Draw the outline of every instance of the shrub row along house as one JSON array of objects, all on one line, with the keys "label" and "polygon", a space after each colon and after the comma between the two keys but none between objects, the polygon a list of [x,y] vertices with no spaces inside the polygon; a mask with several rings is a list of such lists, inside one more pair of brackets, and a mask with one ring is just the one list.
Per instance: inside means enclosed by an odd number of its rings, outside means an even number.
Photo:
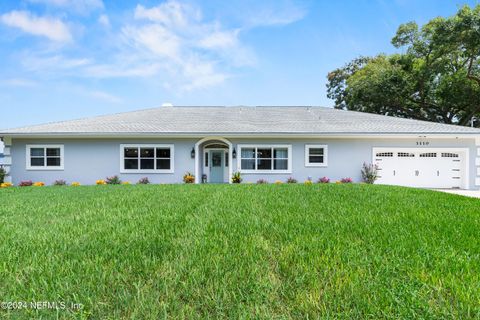
[{"label": "shrub row along house", "polygon": [[147,176],[152,183],[181,183],[185,172],[191,172],[196,183],[229,183],[233,174],[240,171],[244,182],[286,180],[291,176],[301,181],[326,177],[336,180],[350,176],[355,181],[360,181],[363,162],[377,164],[379,169],[377,183],[420,187],[478,189],[480,185],[480,130],[471,128],[319,107],[183,107],[163,106],[158,108],[6,130],[0,133],[5,145],[5,161],[8,182],[18,183],[22,180],[44,181],[48,184],[58,179],[90,184],[103,177],[117,175],[123,180],[135,181]]}]

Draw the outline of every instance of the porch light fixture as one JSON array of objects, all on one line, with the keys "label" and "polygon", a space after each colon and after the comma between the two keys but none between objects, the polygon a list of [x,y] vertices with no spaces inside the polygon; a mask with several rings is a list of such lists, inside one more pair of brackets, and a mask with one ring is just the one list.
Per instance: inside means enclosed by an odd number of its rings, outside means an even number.
[{"label": "porch light fixture", "polygon": [[236,150],[234,147],[232,154],[233,159],[236,159],[237,153],[236,154]]},{"label": "porch light fixture", "polygon": [[191,158],[194,159],[195,157],[195,148],[192,148],[191,153]]}]

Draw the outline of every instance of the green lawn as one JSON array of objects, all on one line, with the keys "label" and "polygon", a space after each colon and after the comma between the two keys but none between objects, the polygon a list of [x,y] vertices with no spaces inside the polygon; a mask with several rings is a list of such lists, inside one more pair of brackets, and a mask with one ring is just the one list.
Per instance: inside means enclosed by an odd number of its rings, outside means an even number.
[{"label": "green lawn", "polygon": [[0,318],[109,318],[113,319],[212,318],[304,319],[309,318],[480,318],[480,200],[423,190],[369,185],[169,185],[12,188],[0,190],[0,301],[41,301],[82,303],[82,310],[0,310]]}]

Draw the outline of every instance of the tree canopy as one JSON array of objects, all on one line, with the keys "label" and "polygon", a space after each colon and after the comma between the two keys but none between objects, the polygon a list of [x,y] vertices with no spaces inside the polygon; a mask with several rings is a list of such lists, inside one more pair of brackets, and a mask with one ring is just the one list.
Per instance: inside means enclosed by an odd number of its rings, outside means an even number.
[{"label": "tree canopy", "polygon": [[400,25],[391,42],[396,48],[401,49],[402,53],[387,55],[381,54],[374,57],[358,57],[344,66],[328,73],[327,96],[335,101],[335,108],[352,110],[460,125],[471,125],[472,117],[478,118],[473,124],[480,128],[480,4],[473,8],[465,5],[453,16],[447,18],[439,17],[433,19],[420,28],[414,21]]}]

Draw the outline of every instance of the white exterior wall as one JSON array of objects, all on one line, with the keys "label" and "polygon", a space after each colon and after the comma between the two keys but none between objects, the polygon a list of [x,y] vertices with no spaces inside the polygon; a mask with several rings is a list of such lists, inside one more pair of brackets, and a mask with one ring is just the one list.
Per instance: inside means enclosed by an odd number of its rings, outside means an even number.
[{"label": "white exterior wall", "polygon": [[[148,177],[152,183],[182,183],[182,178],[186,171],[194,173],[200,178],[203,157],[201,151],[196,153],[198,164],[200,169],[196,169],[195,160],[191,158],[191,151],[199,141],[206,137],[197,138],[119,139],[14,139],[10,149],[10,140],[5,138],[5,160],[12,162],[11,173],[11,179],[16,184],[23,180],[41,181],[51,185],[56,179],[63,179],[70,183],[76,181],[85,184],[94,184],[96,180],[103,179],[108,176],[119,175],[122,180],[134,183],[143,177]],[[290,176],[302,182],[310,177],[315,181],[320,177],[327,176],[333,181],[346,177],[351,177],[357,182],[361,180],[360,170],[364,162],[372,163],[372,148],[377,147],[419,147],[417,138],[330,138],[306,138],[226,138],[237,151],[237,159],[231,159],[232,173],[239,170],[238,161],[240,157],[239,144],[278,145],[291,145],[292,149],[292,172],[283,174],[273,173],[260,173],[242,174],[244,182],[255,182],[259,179],[265,179],[270,182],[277,180],[286,181]],[[148,174],[138,173],[120,173],[120,144],[174,144],[175,169],[173,173],[153,173]],[[64,144],[64,170],[58,171],[39,171],[26,169],[26,147],[30,144]],[[469,189],[478,189],[480,185],[480,139],[471,138],[427,139],[428,145],[422,145],[421,148],[468,148],[469,152],[468,166],[469,184]],[[305,167],[305,148],[306,144],[319,144],[328,146],[328,167]]]}]

